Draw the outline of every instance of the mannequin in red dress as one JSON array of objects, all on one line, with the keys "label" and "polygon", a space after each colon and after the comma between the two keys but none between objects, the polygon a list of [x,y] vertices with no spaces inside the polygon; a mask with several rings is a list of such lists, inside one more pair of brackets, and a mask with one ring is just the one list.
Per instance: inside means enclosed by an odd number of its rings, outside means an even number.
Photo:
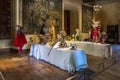
[{"label": "mannequin in red dress", "polygon": [[98,30],[96,26],[92,31],[92,37],[94,42],[97,42],[98,40]]},{"label": "mannequin in red dress", "polygon": [[22,47],[25,46],[23,45],[27,43],[25,36],[22,30],[22,27],[18,25],[16,25],[18,28],[16,35],[16,37],[14,41],[14,46],[18,47],[19,55],[20,58],[22,54]]},{"label": "mannequin in red dress", "polygon": [[98,22],[93,21],[93,26],[92,24],[93,28],[91,32],[92,41],[94,42],[98,42],[101,35],[100,32],[100,27],[99,23],[101,22],[97,21]]}]

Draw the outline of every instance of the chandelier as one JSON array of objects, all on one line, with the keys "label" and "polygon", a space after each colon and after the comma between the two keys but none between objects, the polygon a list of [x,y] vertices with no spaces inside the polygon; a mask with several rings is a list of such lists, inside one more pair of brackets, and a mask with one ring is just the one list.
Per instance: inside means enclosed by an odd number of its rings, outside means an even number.
[{"label": "chandelier", "polygon": [[101,10],[99,9],[102,8],[102,6],[97,4],[95,5],[93,5],[93,9],[96,11],[97,11]]}]

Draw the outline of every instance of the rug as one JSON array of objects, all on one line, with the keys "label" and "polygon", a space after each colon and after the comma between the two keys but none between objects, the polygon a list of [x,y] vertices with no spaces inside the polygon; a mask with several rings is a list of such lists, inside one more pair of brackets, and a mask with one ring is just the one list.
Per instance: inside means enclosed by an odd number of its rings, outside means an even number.
[{"label": "rug", "polygon": [[[67,80],[89,80],[89,77],[93,75],[94,73],[95,75],[95,72],[89,69],[87,69],[83,71],[76,72],[75,75],[72,76],[66,79]],[[76,75],[77,75],[77,76],[76,77]]]}]

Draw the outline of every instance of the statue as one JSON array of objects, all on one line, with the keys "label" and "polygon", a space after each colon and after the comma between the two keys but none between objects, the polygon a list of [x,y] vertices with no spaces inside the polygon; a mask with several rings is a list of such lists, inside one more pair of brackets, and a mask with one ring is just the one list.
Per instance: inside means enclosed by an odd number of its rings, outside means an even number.
[{"label": "statue", "polygon": [[52,19],[51,22],[52,34],[52,40],[54,41],[56,38],[56,30],[55,29],[56,23],[54,19]]},{"label": "statue", "polygon": [[79,40],[79,29],[75,29],[76,33],[75,36],[75,40]]},{"label": "statue", "polygon": [[101,33],[100,25],[100,21],[95,21],[97,22],[93,21],[93,25],[92,23],[93,29],[92,28],[91,32],[89,32],[89,35],[93,42],[97,42],[100,41]]},{"label": "statue", "polygon": [[75,32],[77,33],[73,34],[72,35],[72,40],[74,41],[79,40],[79,29],[75,29]]},{"label": "statue", "polygon": [[75,41],[75,34],[72,34],[72,40]]},{"label": "statue", "polygon": [[104,44],[107,38],[107,36],[106,32],[102,32],[101,35],[101,43],[103,43]]}]

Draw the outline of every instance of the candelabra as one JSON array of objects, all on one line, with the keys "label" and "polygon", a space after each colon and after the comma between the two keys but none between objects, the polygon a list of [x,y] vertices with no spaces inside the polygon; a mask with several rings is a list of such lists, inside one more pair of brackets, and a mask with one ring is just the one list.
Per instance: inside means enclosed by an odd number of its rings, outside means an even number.
[{"label": "candelabra", "polygon": [[99,11],[100,9],[101,7],[102,9],[102,6],[97,4],[98,5],[94,5],[93,8],[95,11]]}]

